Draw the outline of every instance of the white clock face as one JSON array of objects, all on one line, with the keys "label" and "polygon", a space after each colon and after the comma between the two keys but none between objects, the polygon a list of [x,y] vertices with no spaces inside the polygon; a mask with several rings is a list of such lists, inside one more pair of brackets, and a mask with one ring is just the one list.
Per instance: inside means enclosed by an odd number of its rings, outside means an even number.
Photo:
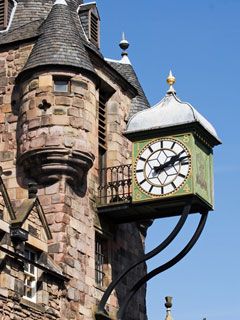
[{"label": "white clock face", "polygon": [[191,158],[188,149],[181,143],[173,139],[159,139],[153,141],[143,148],[136,161],[135,168],[135,177],[138,185],[144,192],[156,196],[165,196],[178,190],[183,184],[189,175],[191,166]]}]

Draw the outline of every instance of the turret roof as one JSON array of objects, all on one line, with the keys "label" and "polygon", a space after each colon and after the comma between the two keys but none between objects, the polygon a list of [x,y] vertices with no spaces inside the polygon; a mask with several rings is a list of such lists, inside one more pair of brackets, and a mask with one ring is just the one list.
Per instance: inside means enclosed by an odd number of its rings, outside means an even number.
[{"label": "turret roof", "polygon": [[50,65],[60,65],[81,68],[94,72],[92,65],[81,40],[74,21],[72,17],[70,9],[66,2],[57,0],[54,4],[42,28],[42,33],[37,41],[23,70],[23,71],[41,66]]}]

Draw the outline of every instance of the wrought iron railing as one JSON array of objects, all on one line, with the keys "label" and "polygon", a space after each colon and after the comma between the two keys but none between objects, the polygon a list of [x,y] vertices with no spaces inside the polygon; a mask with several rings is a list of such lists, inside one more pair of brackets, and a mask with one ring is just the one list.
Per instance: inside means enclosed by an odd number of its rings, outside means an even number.
[{"label": "wrought iron railing", "polygon": [[132,188],[132,180],[131,176],[132,172],[132,164],[123,165],[105,168],[100,170],[100,185],[98,189],[99,204],[108,204],[118,202],[128,202],[131,200]]}]

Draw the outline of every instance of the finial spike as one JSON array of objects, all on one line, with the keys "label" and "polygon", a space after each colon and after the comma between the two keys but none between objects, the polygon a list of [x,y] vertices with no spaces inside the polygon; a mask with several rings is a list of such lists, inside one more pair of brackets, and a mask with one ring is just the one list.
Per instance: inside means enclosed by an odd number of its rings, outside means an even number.
[{"label": "finial spike", "polygon": [[169,94],[176,94],[176,92],[173,86],[173,85],[176,81],[176,79],[173,75],[171,70],[170,70],[167,80],[167,82],[169,85],[170,86],[168,91],[166,92]]},{"label": "finial spike", "polygon": [[124,55],[128,55],[126,51],[127,50],[129,46],[129,42],[127,41],[125,37],[125,33],[123,31],[122,35],[122,39],[119,44],[120,48],[123,50],[122,55],[122,56]]}]

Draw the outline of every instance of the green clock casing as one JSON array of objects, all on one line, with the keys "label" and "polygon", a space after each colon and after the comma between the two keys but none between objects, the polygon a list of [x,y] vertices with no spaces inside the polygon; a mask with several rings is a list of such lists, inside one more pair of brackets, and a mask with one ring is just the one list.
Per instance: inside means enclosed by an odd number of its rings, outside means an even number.
[{"label": "green clock casing", "polygon": [[213,209],[213,180],[212,157],[212,149],[192,133],[186,133],[171,136],[167,136],[139,141],[133,142],[133,182],[132,199],[133,203],[149,201],[163,201],[171,199],[173,200],[186,195],[196,197],[205,204],[208,209]]}]

